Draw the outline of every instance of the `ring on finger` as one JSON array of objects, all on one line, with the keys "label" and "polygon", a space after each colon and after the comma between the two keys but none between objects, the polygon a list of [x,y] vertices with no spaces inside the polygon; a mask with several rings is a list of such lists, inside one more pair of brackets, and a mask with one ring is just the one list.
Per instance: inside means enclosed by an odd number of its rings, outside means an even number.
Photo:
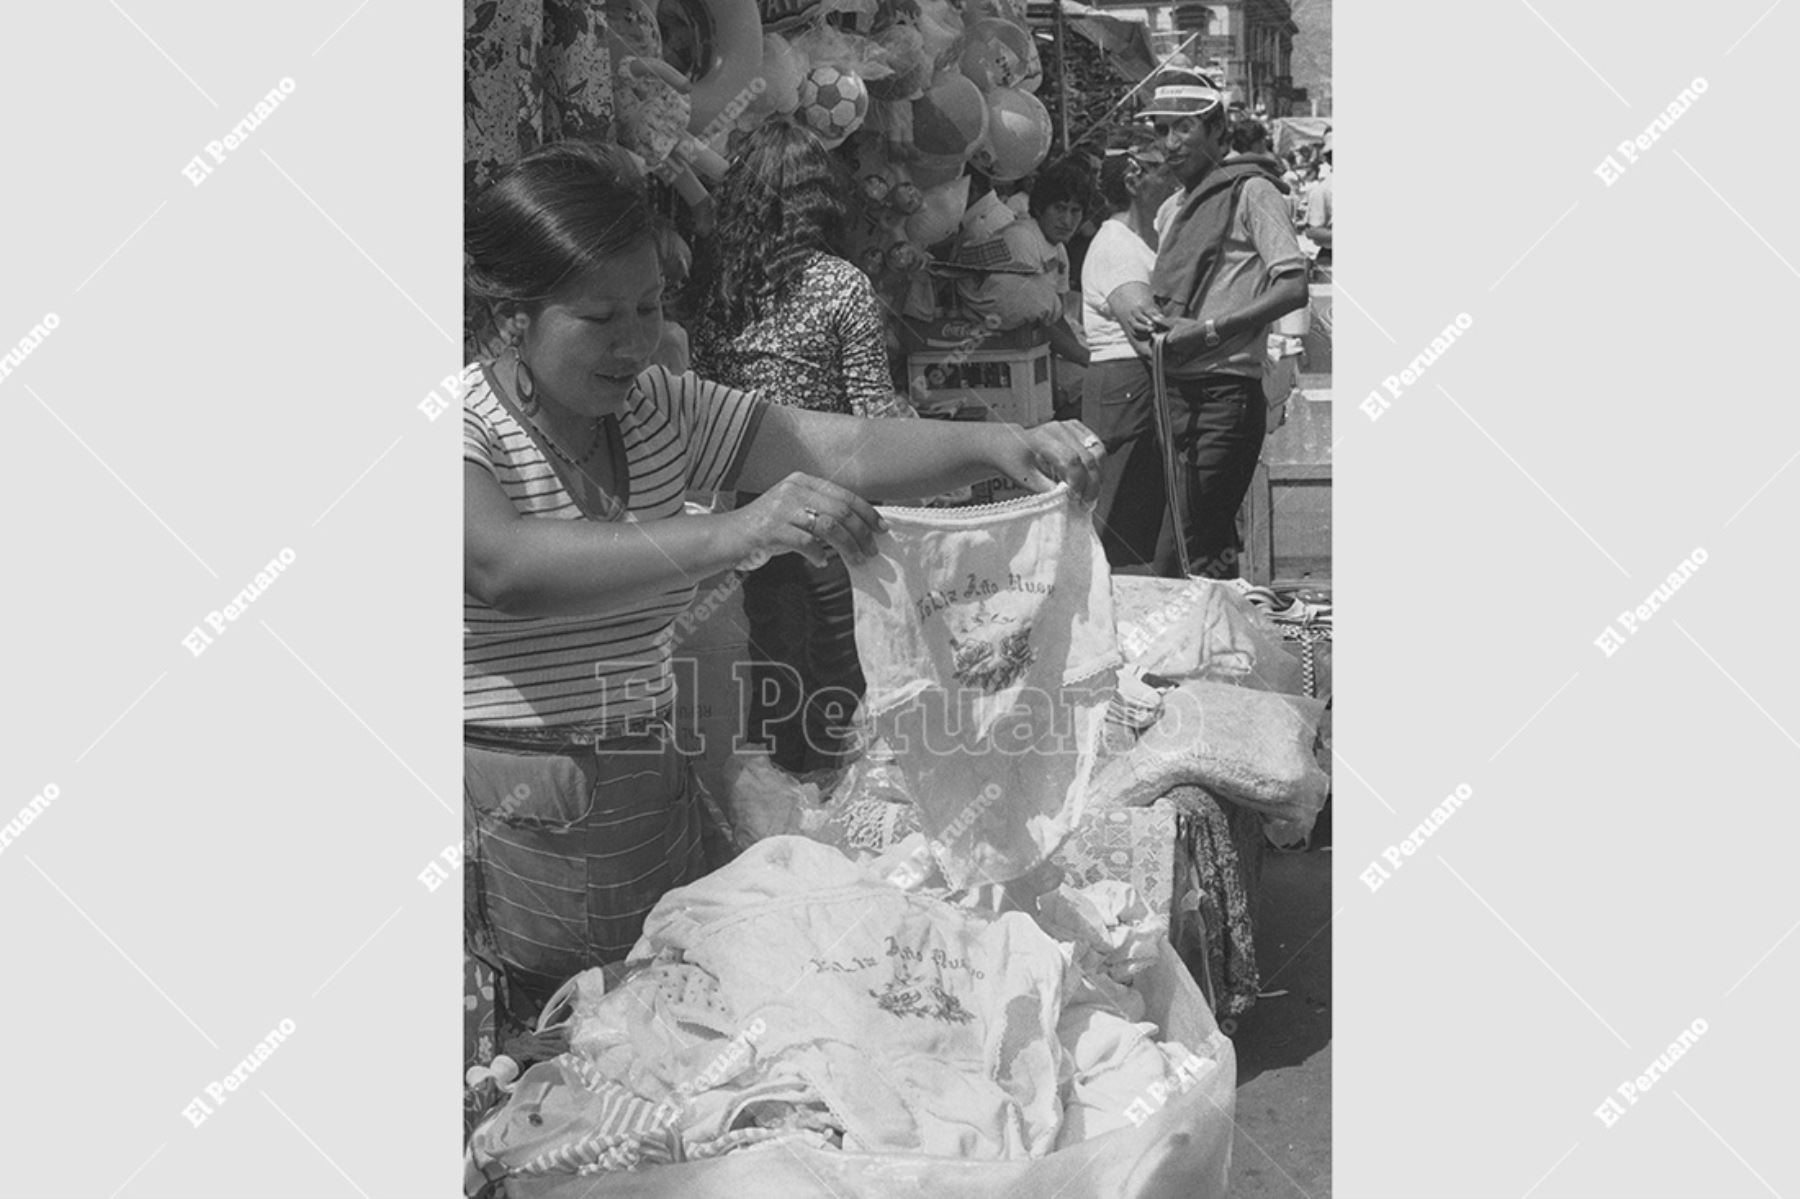
[{"label": "ring on finger", "polygon": [[821,513],[814,509],[809,507],[802,510],[806,517],[805,530],[813,541],[820,544],[825,544],[825,540],[818,531],[817,526]]}]

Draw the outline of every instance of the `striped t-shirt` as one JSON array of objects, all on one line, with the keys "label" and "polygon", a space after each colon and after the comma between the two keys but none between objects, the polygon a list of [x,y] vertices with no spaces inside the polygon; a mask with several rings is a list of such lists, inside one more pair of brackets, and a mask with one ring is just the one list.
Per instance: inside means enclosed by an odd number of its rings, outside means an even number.
[{"label": "striped t-shirt", "polygon": [[[507,727],[612,724],[666,713],[674,702],[675,686],[670,664],[672,623],[693,599],[697,577],[619,611],[580,617],[509,617],[465,593],[464,723]],[[730,489],[735,481],[765,406],[759,397],[655,366],[639,375],[619,420],[628,465],[629,484],[623,521],[638,522],[682,516],[686,492]],[[586,519],[530,435],[495,394],[491,379],[478,364],[464,370],[464,456],[497,480],[516,510],[529,518]]]}]

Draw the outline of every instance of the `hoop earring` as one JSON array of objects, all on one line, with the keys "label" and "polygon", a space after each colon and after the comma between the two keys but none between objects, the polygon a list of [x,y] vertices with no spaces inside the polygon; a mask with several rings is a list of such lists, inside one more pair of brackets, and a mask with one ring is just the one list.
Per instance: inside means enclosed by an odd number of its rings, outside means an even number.
[{"label": "hoop earring", "polygon": [[536,384],[534,375],[523,359],[517,342],[508,342],[507,353],[514,361],[515,390],[522,410],[528,415],[534,415],[539,406],[535,399]]}]

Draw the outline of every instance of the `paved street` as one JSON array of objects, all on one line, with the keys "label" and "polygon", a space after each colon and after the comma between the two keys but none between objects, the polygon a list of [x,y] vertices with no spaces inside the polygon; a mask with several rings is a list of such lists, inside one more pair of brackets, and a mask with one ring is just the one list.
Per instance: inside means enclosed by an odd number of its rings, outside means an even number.
[{"label": "paved street", "polygon": [[1265,992],[1287,992],[1261,1001],[1242,1019],[1233,1037],[1238,1055],[1237,1134],[1234,1140],[1230,1195],[1236,1199],[1325,1199],[1331,1191],[1331,931],[1321,932],[1331,914],[1331,852],[1317,849],[1306,853],[1270,854],[1265,858],[1257,930],[1258,956]]}]

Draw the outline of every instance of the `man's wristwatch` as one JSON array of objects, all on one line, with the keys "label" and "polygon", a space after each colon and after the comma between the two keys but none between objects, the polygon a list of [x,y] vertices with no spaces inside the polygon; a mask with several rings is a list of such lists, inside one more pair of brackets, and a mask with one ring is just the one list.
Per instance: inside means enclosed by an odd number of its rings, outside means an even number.
[{"label": "man's wristwatch", "polygon": [[1222,339],[1217,329],[1215,320],[1208,319],[1202,322],[1201,330],[1205,346],[1210,349],[1216,347],[1221,344]]}]

